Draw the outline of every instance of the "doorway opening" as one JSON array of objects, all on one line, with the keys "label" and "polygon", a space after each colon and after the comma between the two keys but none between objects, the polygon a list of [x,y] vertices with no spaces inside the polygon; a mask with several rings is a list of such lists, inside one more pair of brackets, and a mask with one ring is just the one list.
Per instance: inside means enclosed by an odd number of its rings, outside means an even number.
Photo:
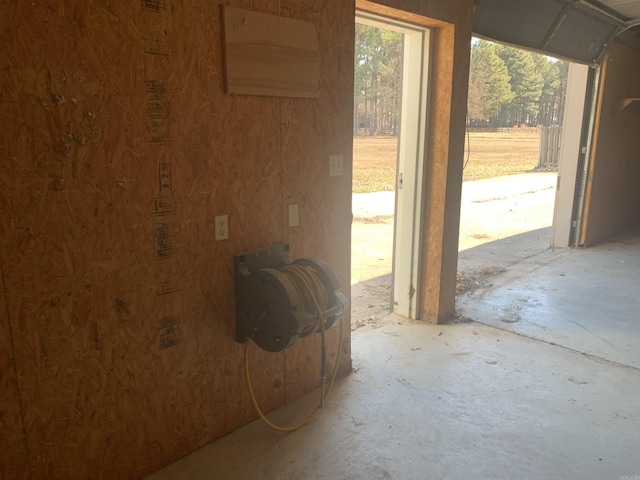
[{"label": "doorway opening", "polygon": [[417,301],[416,288],[419,260],[420,212],[423,178],[423,157],[425,142],[429,55],[429,30],[358,12],[356,19],[356,31],[354,89],[354,123],[352,258],[352,329],[376,322],[392,311],[406,317],[415,318]]},{"label": "doorway opening", "polygon": [[579,159],[584,157],[583,123],[590,117],[587,102],[589,67],[558,60],[516,48],[474,39],[472,45],[465,164],[463,177],[459,245],[457,294],[464,294],[487,283],[488,279],[513,264],[552,247],[571,247],[570,230],[576,219],[574,195],[580,186]]}]

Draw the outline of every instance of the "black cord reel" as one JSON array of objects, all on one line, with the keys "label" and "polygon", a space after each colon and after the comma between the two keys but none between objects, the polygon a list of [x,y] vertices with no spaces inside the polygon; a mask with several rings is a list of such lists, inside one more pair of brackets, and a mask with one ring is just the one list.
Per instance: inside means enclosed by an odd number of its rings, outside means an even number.
[{"label": "black cord reel", "polygon": [[289,244],[280,244],[275,246],[241,254],[235,256],[236,304],[236,340],[241,344],[251,339],[261,348],[270,352],[278,352],[292,346],[298,339],[329,328],[339,323],[348,302],[345,296],[337,291],[340,287],[337,277],[331,267],[321,259],[313,258],[302,258],[289,261]]}]

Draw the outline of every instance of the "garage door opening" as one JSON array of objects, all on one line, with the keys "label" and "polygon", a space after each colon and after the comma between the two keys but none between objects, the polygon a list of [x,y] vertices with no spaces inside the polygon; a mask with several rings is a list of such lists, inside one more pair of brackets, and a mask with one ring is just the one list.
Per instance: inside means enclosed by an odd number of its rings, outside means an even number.
[{"label": "garage door opening", "polygon": [[575,221],[575,192],[579,182],[578,165],[585,141],[582,136],[589,67],[568,63],[519,49],[474,39],[471,59],[467,137],[460,228],[458,275],[458,295],[483,284],[487,277],[499,272],[512,263],[532,256],[552,246],[566,247],[570,245],[570,230]]}]

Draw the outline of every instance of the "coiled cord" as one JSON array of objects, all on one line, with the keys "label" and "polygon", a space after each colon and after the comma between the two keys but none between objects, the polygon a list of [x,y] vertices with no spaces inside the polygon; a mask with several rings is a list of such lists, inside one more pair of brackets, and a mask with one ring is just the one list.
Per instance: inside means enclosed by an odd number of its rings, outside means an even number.
[{"label": "coiled cord", "polygon": [[304,336],[319,330],[321,337],[321,378],[320,401],[313,411],[304,418],[300,423],[288,427],[278,426],[271,422],[264,414],[258,403],[251,383],[249,369],[249,341],[245,342],[244,349],[244,367],[245,379],[254,408],[262,420],[272,429],[283,432],[289,432],[294,431],[306,425],[324,404],[324,400],[333,386],[339,366],[342,347],[344,330],[342,318],[340,322],[339,345],[336,360],[332,370],[329,386],[325,393],[326,377],[326,344],[325,319],[323,313],[329,306],[329,292],[312,267],[296,264],[289,264],[280,269],[292,283],[302,302],[302,308],[307,313],[317,315],[318,322],[307,327],[300,335]]}]

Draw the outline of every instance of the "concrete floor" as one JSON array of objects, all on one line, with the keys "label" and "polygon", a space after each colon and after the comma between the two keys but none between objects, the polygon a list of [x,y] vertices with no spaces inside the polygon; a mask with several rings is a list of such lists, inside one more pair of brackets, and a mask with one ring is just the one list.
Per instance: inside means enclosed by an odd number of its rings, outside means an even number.
[{"label": "concrete floor", "polygon": [[489,285],[476,291],[470,296],[458,298],[457,309],[459,313],[482,323],[555,344],[610,361],[640,369],[640,232],[632,232],[612,240],[606,244],[582,250],[564,249],[539,251],[509,266],[504,273],[491,278]]},{"label": "concrete floor", "polygon": [[[550,226],[553,218],[557,179],[557,172],[538,172],[464,182],[462,187],[459,247],[461,251],[490,242],[513,237],[521,233],[542,229]],[[354,218],[352,229],[352,262],[351,283],[355,284],[389,273],[392,269],[392,259],[393,219],[395,207],[395,192],[356,193],[352,197],[352,210]],[[550,237],[546,237],[544,247],[548,246]]]},{"label": "concrete floor", "polygon": [[[272,431],[258,420],[150,476],[147,480],[274,479],[613,479],[640,478],[640,307],[640,235],[636,232],[600,247],[584,250],[547,250],[515,259],[506,271],[484,280],[484,285],[459,299],[460,315],[475,321],[434,327],[392,316],[382,323],[361,328],[352,334],[354,372],[337,383],[324,409],[307,427],[287,435]],[[317,402],[316,392],[269,415],[275,422],[295,421]],[[505,243],[495,242],[478,254],[466,252],[469,258],[500,259]]]}]

